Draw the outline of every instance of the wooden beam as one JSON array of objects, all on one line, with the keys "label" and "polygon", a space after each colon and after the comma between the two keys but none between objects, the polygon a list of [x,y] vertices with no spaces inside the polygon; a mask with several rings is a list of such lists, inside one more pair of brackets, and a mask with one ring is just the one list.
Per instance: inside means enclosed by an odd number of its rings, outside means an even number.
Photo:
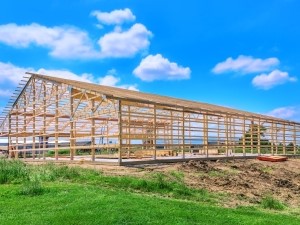
[{"label": "wooden beam", "polygon": [[120,99],[118,102],[118,128],[119,132],[118,141],[119,143],[118,162],[120,166],[122,162],[122,153],[123,149],[122,144],[123,139],[122,138],[122,127],[123,129],[122,124],[122,102]]}]

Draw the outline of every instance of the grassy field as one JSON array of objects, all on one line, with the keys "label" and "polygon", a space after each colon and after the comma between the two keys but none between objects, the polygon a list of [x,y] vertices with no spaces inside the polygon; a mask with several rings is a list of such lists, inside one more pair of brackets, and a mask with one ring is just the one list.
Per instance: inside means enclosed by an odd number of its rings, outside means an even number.
[{"label": "grassy field", "polygon": [[290,214],[285,206],[271,198],[267,198],[255,207],[223,208],[217,205],[225,196],[209,193],[205,190],[191,189],[184,184],[182,174],[178,173],[172,173],[168,176],[156,172],[152,177],[140,178],[125,176],[107,176],[98,171],[91,170],[74,167],[60,166],[51,164],[36,166],[26,165],[18,161],[12,161],[0,160],[0,224],[35,224],[39,225],[46,224],[165,224],[300,224],[300,216]]}]

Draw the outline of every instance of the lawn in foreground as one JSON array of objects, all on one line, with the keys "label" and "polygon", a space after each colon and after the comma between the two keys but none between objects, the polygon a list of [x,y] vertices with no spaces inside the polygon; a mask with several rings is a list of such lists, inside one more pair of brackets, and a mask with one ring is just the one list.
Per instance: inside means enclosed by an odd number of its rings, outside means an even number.
[{"label": "lawn in foreground", "polygon": [[300,218],[288,215],[278,214],[275,212],[263,212],[258,209],[252,208],[229,209],[212,206],[202,203],[170,198],[164,198],[160,196],[149,193],[133,193],[127,190],[112,189],[94,184],[89,184],[62,182],[54,182],[43,183],[45,190],[43,194],[34,196],[22,195],[19,194],[20,184],[4,184],[0,185],[0,224],[27,224],[38,225],[49,224],[53,225],[58,224],[158,224],[249,224],[300,224]]}]

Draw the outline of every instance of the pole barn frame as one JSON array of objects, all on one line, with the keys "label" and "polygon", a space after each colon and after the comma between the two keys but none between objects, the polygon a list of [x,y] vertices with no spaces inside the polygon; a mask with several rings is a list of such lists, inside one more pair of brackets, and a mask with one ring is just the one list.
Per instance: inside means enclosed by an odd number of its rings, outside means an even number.
[{"label": "pole barn frame", "polygon": [[201,159],[234,157],[239,158],[255,157],[262,154],[279,155],[298,155],[300,142],[300,123],[220,106],[150,94],[70,80],[32,73],[27,73],[29,77],[21,87],[0,119],[0,138],[8,138],[9,158],[22,158],[28,160],[61,160],[97,162],[120,164],[146,162],[171,162],[195,159]]}]

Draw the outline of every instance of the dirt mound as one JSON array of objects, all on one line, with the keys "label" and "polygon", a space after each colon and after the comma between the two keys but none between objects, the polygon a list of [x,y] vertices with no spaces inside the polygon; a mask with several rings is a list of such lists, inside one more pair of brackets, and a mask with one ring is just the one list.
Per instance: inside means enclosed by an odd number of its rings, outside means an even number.
[{"label": "dirt mound", "polygon": [[164,173],[168,175],[175,171],[183,174],[184,181],[188,186],[196,188],[203,188],[215,193],[219,193],[224,196],[224,200],[223,205],[228,206],[235,206],[256,203],[260,202],[263,197],[267,195],[271,195],[290,206],[299,207],[300,203],[300,159],[290,159],[284,162],[271,162],[246,159],[248,160],[229,160],[207,161],[191,161],[182,163],[149,165],[140,165],[136,167],[122,167],[98,165],[81,165],[83,166],[102,170],[104,174],[121,176],[126,175],[142,177],[149,176],[151,177],[153,173],[158,172]]},{"label": "dirt mound", "polygon": [[192,161],[184,163],[180,166],[180,170],[184,171],[186,175],[186,181],[191,187],[204,188],[216,192],[223,192],[230,193],[231,196],[236,197],[234,201],[230,197],[229,205],[235,204],[240,205],[242,200],[251,203],[259,202],[263,196],[271,195],[292,206],[296,206],[300,204],[300,177],[299,173],[300,169],[299,160],[291,160],[284,162],[277,163],[265,162],[254,160],[232,160],[230,161]]}]

